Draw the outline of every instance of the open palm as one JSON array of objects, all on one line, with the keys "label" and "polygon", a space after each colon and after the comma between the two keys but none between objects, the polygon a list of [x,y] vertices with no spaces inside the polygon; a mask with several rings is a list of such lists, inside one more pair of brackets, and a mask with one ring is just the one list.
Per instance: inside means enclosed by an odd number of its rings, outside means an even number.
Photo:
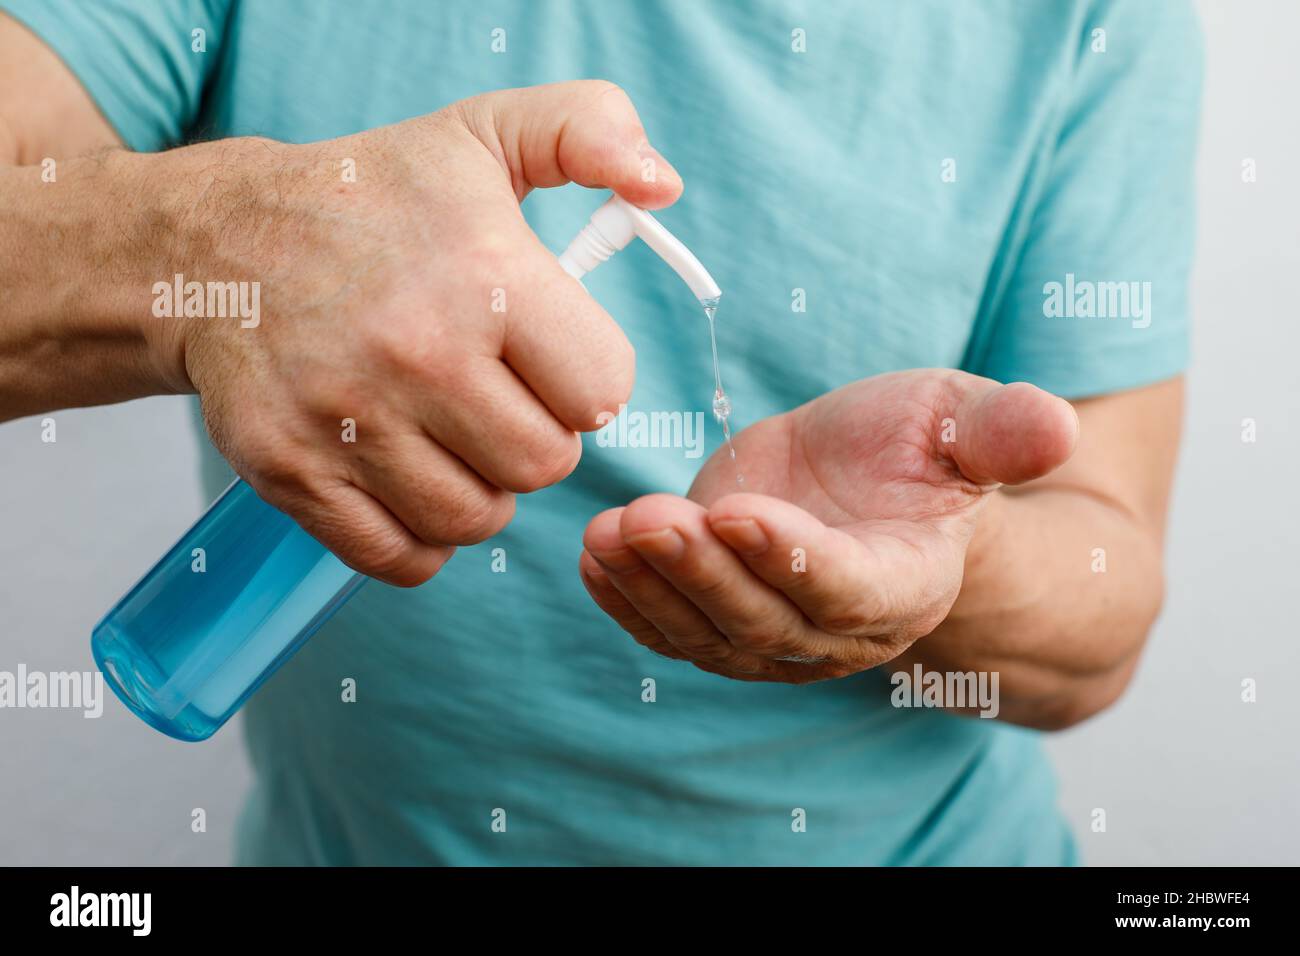
[{"label": "open palm", "polygon": [[[965,557],[986,494],[1002,483],[1018,483],[1042,476],[1065,461],[1073,450],[1078,422],[1069,404],[1027,384],[1004,385],[953,370],[916,370],[873,377],[838,389],[790,412],[761,421],[736,436],[737,462],[723,448],[706,462],[686,498],[657,493],[596,516],[588,526],[580,565],[587,588],[599,605],[638,641],[664,655],[691,661],[706,670],[742,679],[804,682],[849,674],[889,661],[944,620],[960,588]],[[743,492],[737,492],[737,466],[744,474]]]}]

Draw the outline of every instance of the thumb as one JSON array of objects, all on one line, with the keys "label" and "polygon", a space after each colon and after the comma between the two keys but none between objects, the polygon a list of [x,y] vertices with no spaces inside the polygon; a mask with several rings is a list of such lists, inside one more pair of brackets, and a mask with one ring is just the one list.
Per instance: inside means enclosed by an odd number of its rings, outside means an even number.
[{"label": "thumb", "polygon": [[492,92],[456,104],[467,126],[506,166],[520,201],[530,189],[560,186],[570,182],[593,188],[609,188],[634,205],[654,209],[670,205],[680,196],[683,186],[679,174],[650,144],[632,101],[621,88],[605,80],[583,80]]},{"label": "thumb", "polygon": [[963,393],[953,414],[953,441],[939,441],[939,450],[953,461],[967,479],[980,484],[1018,484],[1043,476],[1063,464],[1073,453],[1078,433],[1078,418],[1072,406],[1064,400],[1025,382],[1002,385],[987,379],[963,375],[960,387]]}]

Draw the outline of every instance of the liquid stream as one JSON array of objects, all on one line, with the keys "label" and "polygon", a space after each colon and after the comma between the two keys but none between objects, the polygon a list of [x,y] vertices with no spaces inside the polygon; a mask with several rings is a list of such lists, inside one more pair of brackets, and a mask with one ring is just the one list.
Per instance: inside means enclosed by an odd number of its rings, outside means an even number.
[{"label": "liquid stream", "polygon": [[[701,299],[709,325],[715,386],[712,407],[715,418],[720,425],[733,462],[737,459],[736,453],[731,434],[729,419],[732,409],[731,402],[724,390],[721,379],[716,337],[715,320],[719,298]],[[737,463],[736,470],[737,485],[743,485],[744,479]]]}]

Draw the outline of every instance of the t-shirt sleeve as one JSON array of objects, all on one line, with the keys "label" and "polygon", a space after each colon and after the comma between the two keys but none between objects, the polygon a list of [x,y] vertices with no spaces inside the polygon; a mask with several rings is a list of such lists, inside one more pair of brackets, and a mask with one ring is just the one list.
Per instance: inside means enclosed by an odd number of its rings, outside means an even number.
[{"label": "t-shirt sleeve", "polygon": [[41,38],[75,74],[124,142],[135,151],[156,151],[183,142],[199,116],[206,82],[217,68],[224,29],[233,0],[0,0],[0,8]]},{"label": "t-shirt sleeve", "polygon": [[1148,3],[1104,2],[1092,5],[1082,25],[1076,62],[1060,114],[1044,156],[1031,203],[986,323],[963,364],[970,370],[1001,381],[1027,380],[1065,397],[1078,398],[1150,384],[1182,373],[1189,359],[1189,284],[1194,232],[1194,167],[1199,118],[1202,59],[1201,33],[1192,8],[1183,0],[1152,0]]}]

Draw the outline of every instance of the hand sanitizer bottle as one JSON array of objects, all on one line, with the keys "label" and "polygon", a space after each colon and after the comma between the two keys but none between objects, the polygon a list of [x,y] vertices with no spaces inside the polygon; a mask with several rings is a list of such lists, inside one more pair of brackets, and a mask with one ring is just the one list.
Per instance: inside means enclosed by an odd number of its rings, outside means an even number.
[{"label": "hand sanitizer bottle", "polygon": [[93,631],[91,652],[118,697],[142,719],[168,735],[192,742],[210,737],[367,579],[348,567],[283,513],[261,500],[249,485],[239,479],[223,493],[208,511],[108,613]]},{"label": "hand sanitizer bottle", "polygon": [[[207,739],[368,580],[342,562],[283,513],[261,500],[250,486],[238,479],[96,626],[91,639],[93,657],[117,696],[140,718],[164,733],[187,742]],[[615,196],[600,208],[560,258],[561,265],[577,279],[640,236],[686,280],[698,298],[717,298],[721,293],[695,257],[650,215]]]}]

